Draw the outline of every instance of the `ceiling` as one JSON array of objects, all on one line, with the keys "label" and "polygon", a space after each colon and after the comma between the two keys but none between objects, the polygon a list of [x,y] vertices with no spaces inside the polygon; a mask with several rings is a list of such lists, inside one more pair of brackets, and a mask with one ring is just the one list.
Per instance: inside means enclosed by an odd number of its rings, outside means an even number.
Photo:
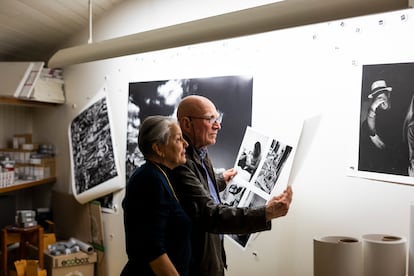
[{"label": "ceiling", "polygon": [[[82,30],[87,29],[89,24],[89,0],[0,0],[0,61],[48,61],[68,38]],[[207,22],[209,24],[204,31],[207,35],[211,31],[211,27],[215,27],[219,31],[224,29],[228,25],[233,24],[234,35],[239,35],[281,28],[364,15],[408,8],[408,0],[286,0],[282,2],[257,8],[246,12],[241,12],[199,21],[194,24],[185,24],[181,27],[161,29],[163,35],[170,33],[177,37],[181,34],[184,26],[190,38],[170,45],[161,45],[157,39],[154,45],[143,50],[155,49],[164,46],[176,46],[182,43],[203,41],[204,37],[197,40],[192,39]],[[92,0],[92,17],[94,21],[124,0]],[[220,34],[215,36],[210,35],[210,39],[218,39],[225,35]],[[95,51],[94,45],[85,45]],[[172,28],[177,32],[171,33]],[[84,52],[83,47],[79,52]]]},{"label": "ceiling", "polygon": [[[0,61],[47,61],[59,47],[67,38],[83,29],[88,28],[89,22],[89,0],[0,0]],[[93,0],[92,5],[92,17],[94,20],[124,0]]]}]

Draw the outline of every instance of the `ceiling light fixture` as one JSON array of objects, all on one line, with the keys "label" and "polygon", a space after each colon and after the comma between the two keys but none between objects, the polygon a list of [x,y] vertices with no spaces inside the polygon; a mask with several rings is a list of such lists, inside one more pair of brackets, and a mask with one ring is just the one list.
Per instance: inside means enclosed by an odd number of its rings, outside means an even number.
[{"label": "ceiling light fixture", "polygon": [[48,68],[58,68],[71,65],[152,51],[235,37],[265,32],[280,29],[322,22],[395,9],[405,8],[398,2],[394,7],[373,5],[377,0],[356,1],[350,4],[348,0],[338,0],[326,5],[321,0],[308,0],[305,8],[301,1],[289,0],[255,7],[193,21],[125,36],[59,50],[48,61]]},{"label": "ceiling light fixture", "polygon": [[[228,38],[271,30],[275,25],[275,13],[270,11],[275,9],[276,3],[234,12],[170,26],[125,36],[77,46],[59,50],[52,56],[48,62],[48,68],[57,68],[75,64],[134,54],[163,49],[216,40]],[[271,10],[265,6],[272,6]]]}]

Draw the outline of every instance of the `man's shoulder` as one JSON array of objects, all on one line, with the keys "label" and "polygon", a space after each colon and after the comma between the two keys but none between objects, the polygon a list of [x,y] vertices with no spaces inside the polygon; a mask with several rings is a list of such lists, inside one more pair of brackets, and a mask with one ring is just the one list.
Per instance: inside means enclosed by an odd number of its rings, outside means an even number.
[{"label": "man's shoulder", "polygon": [[173,169],[173,175],[175,176],[191,174],[194,174],[196,170],[196,165],[195,161],[189,158],[187,158],[186,163],[178,166],[177,167]]}]

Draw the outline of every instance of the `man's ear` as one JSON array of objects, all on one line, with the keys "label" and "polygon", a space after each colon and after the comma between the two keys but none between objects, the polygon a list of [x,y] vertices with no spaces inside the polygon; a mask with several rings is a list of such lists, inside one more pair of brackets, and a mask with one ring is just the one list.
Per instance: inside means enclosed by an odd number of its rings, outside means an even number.
[{"label": "man's ear", "polygon": [[188,132],[191,128],[191,122],[189,117],[182,117],[180,121],[180,126],[183,132]]}]

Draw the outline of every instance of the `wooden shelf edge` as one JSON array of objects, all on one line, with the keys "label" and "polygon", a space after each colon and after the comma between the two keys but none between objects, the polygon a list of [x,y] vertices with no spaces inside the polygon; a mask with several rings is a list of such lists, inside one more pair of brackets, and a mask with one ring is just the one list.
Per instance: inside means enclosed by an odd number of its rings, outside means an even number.
[{"label": "wooden shelf edge", "polygon": [[49,107],[61,105],[61,103],[47,102],[42,102],[38,101],[28,100],[17,98],[10,97],[0,96],[0,104],[11,105],[19,106],[38,107]]},{"label": "wooden shelf edge", "polygon": [[46,178],[34,181],[24,181],[20,182],[20,181],[15,184],[6,187],[0,188],[0,194],[9,192],[16,191],[42,185],[47,184],[53,183],[56,181],[56,177],[48,177],[50,178]]}]

